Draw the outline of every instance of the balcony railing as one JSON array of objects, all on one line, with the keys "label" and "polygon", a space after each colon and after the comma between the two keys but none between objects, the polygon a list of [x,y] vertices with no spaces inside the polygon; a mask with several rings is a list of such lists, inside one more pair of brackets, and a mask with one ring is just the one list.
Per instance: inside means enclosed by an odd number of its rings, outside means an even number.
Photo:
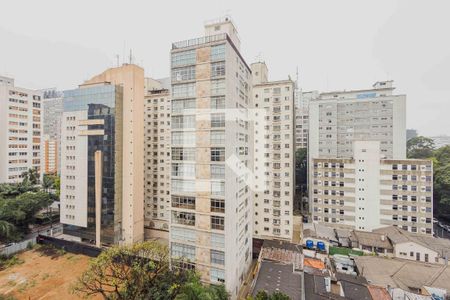
[{"label": "balcony railing", "polygon": [[172,44],[172,49],[178,49],[196,46],[209,43],[214,42],[225,40],[227,39],[227,34],[225,33],[221,33],[223,34],[220,34],[209,36],[202,37],[193,39],[176,42]]}]

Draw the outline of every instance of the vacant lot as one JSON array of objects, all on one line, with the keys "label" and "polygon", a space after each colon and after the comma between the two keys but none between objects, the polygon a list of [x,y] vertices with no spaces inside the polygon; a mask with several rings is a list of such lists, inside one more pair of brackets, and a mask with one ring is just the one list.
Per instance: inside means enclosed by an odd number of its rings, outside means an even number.
[{"label": "vacant lot", "polygon": [[70,293],[70,288],[77,278],[88,267],[89,257],[81,255],[77,255],[69,253],[62,253],[54,249],[41,248],[24,252],[17,256],[23,263],[11,267],[0,272],[0,295],[8,295],[20,299],[79,299],[79,297]]}]

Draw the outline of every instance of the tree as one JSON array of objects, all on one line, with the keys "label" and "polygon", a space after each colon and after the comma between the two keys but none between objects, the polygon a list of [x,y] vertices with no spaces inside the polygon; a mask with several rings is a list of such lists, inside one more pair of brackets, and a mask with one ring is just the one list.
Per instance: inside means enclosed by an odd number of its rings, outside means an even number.
[{"label": "tree", "polygon": [[434,173],[434,197],[438,204],[450,206],[450,163],[445,165],[437,168]]},{"label": "tree", "polygon": [[259,290],[254,298],[253,297],[249,297],[248,300],[290,300],[291,298],[287,295],[279,291],[276,291],[269,295],[266,290]]},{"label": "tree", "polygon": [[407,141],[407,157],[410,158],[423,159],[430,158],[433,156],[433,152],[435,148],[433,140],[429,138],[421,136],[418,136]]},{"label": "tree", "polygon": [[35,185],[39,183],[39,174],[36,168],[31,168],[26,171],[25,171],[21,174],[23,179],[22,182],[23,183],[28,183],[32,185]]},{"label": "tree", "polygon": [[229,297],[229,295],[225,289],[224,285],[202,285],[198,277],[196,275],[192,280],[192,281],[185,284],[181,289],[179,295],[177,295],[176,300],[195,300],[199,299],[210,300],[227,300]]},{"label": "tree", "polygon": [[15,229],[14,225],[6,221],[2,220],[0,220],[0,241],[6,241],[13,237],[15,230]]},{"label": "tree", "polygon": [[170,257],[168,247],[160,244],[154,240],[127,246],[115,246],[103,252],[96,258],[92,260],[88,268],[81,276],[73,288],[73,292],[81,296],[102,295],[104,299],[152,299],[164,300],[174,299],[179,294],[185,283],[192,281],[195,276],[192,272],[177,268],[170,269],[169,261]]},{"label": "tree", "polygon": [[[0,220],[10,223],[16,230],[16,235],[13,236],[13,239],[17,239],[23,234],[27,233],[29,229],[29,225],[34,223],[36,213],[51,204],[52,200],[48,193],[42,192],[27,192],[21,194],[18,196],[4,199],[0,197]],[[11,231],[9,231],[10,235],[11,237]]]}]

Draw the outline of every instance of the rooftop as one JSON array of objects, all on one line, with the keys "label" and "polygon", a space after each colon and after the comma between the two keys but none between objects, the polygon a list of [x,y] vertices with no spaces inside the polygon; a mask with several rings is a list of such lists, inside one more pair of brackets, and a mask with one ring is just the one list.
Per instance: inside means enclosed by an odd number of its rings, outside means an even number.
[{"label": "rooftop", "polygon": [[276,291],[280,291],[286,294],[293,300],[300,300],[302,295],[301,286],[301,273],[295,273],[292,264],[286,264],[269,261],[262,261],[260,267],[252,294],[255,296],[259,290],[266,290],[270,294]]},{"label": "rooftop", "polygon": [[445,289],[450,292],[450,268],[446,266],[400,259],[391,259],[373,256],[361,256],[354,258],[360,275],[365,277],[369,283],[384,287],[397,287],[409,291],[416,291],[424,286],[427,286]]},{"label": "rooftop", "polygon": [[378,233],[372,232],[359,231],[353,230],[355,231],[352,231],[350,236],[350,240],[355,241],[356,241],[361,245],[374,247],[388,249],[393,249],[393,247],[388,239],[385,234]]}]

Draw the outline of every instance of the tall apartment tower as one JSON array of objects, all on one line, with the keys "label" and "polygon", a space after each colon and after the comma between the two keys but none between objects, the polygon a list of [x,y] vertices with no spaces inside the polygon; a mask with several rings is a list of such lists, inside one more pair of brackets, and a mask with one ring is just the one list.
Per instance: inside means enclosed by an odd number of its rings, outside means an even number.
[{"label": "tall apartment tower", "polygon": [[394,95],[393,81],[376,82],[371,89],[321,93],[317,99],[309,102],[309,124],[310,128],[309,141],[309,158],[351,158],[353,154],[353,141],[380,141],[381,155],[389,159],[406,159],[406,95]]},{"label": "tall apartment tower", "polygon": [[295,117],[295,109],[294,98],[295,82],[291,80],[269,81],[267,67],[263,61],[251,64],[253,80],[253,100],[255,120],[253,127],[254,131],[254,171],[255,177],[253,234],[255,238],[268,239],[281,239],[291,241],[293,233],[293,207],[295,187],[295,144],[294,139]]},{"label": "tall apartment tower", "polygon": [[309,105],[310,101],[318,97],[318,91],[303,92],[299,91],[298,94],[298,98],[295,105],[295,143],[296,149],[308,149],[309,129]]},{"label": "tall apartment tower", "polygon": [[145,189],[144,193],[145,197],[145,238],[151,238],[160,237],[168,240],[171,200],[170,187],[171,161],[170,163],[171,140],[171,129],[170,125],[171,117],[171,108],[170,85],[165,84],[166,80],[154,80],[150,78],[146,78],[145,111],[144,119],[145,123]]},{"label": "tall apartment tower", "polygon": [[239,52],[240,43],[235,27],[229,18],[210,22],[205,25],[205,37],[173,43],[171,52],[172,98],[171,132],[172,130],[170,246],[172,258],[185,257],[200,274],[203,281],[211,283],[224,283],[232,298],[236,300],[238,291],[250,267],[252,246],[252,193],[247,179],[248,174],[247,170],[252,170],[252,160],[250,156],[251,126],[248,121],[248,114],[251,107],[251,71]]},{"label": "tall apartment tower", "polygon": [[0,146],[0,183],[14,183],[22,181],[22,173],[30,169],[36,169],[40,174],[41,168],[41,153],[42,131],[41,109],[42,93],[38,91],[14,86],[14,78],[0,77],[0,140],[2,142]]},{"label": "tall apartment tower", "polygon": [[111,68],[87,81],[77,89],[64,92],[61,143],[63,154],[61,158],[61,221],[64,225],[64,233],[79,237],[82,240],[93,242],[98,246],[105,244],[132,243],[144,240],[144,179],[144,131],[144,70],[136,65],[124,65],[117,68]]},{"label": "tall apartment tower", "polygon": [[42,111],[43,117],[43,142],[41,151],[42,155],[41,161],[42,165],[43,174],[53,174],[60,173],[61,137],[61,121],[63,109],[63,94],[53,89],[43,91]]}]

